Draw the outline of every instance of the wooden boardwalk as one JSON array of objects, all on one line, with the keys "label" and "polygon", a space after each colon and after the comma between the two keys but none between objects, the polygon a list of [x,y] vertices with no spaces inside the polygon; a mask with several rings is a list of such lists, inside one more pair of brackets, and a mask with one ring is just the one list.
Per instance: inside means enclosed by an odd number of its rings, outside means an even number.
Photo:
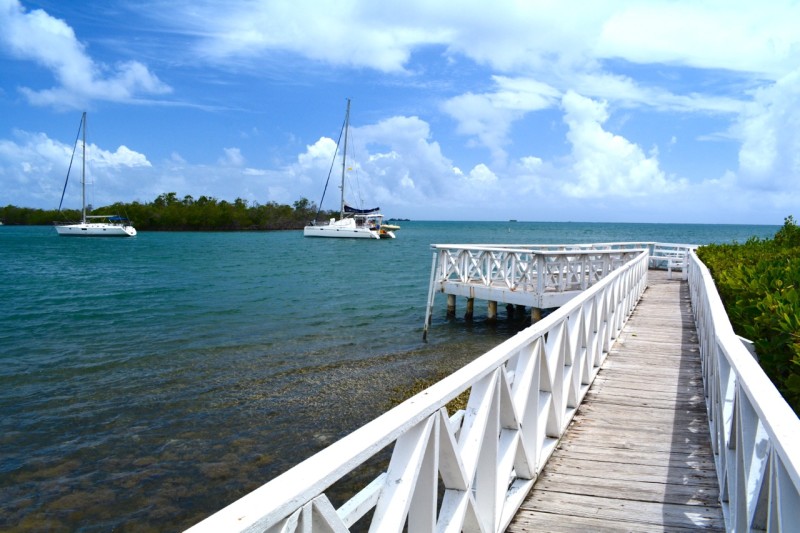
[{"label": "wooden boardwalk", "polygon": [[719,490],[711,448],[703,394],[698,345],[686,280],[668,279],[666,272],[650,270],[649,286],[612,349],[567,432],[507,531],[511,532],[558,531],[692,531],[701,529],[723,532],[724,523],[718,497]]}]

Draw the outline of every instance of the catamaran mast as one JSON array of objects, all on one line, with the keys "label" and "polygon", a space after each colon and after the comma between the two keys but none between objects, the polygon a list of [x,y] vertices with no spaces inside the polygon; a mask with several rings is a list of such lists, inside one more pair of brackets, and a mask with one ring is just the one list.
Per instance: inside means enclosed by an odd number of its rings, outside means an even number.
[{"label": "catamaran mast", "polygon": [[82,118],[83,132],[83,136],[82,167],[82,178],[81,182],[82,186],[82,223],[85,224],[86,222],[86,213],[85,190],[85,179],[86,157],[86,112],[83,112]]},{"label": "catamaran mast", "polygon": [[344,140],[342,162],[342,176],[340,188],[341,190],[340,213],[340,219],[344,219],[345,203],[345,198],[344,189],[346,166],[346,161],[347,145],[349,124],[350,104],[350,100],[348,97],[347,102],[347,106],[345,122]]}]

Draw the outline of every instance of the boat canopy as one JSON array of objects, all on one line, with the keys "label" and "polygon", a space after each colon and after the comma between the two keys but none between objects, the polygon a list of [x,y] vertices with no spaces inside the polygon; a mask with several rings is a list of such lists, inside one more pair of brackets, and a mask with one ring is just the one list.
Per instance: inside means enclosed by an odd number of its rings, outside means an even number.
[{"label": "boat canopy", "polygon": [[357,209],[345,204],[344,207],[344,212],[354,214],[369,214],[381,211],[379,207],[368,209]]}]

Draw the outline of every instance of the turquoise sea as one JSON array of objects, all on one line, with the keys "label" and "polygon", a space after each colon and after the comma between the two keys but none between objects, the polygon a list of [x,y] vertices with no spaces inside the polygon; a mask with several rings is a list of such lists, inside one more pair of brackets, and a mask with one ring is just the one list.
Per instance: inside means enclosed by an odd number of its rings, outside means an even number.
[{"label": "turquoise sea", "polygon": [[433,243],[575,243],[621,241],[654,241],[680,243],[743,242],[752,236],[771,238],[780,226],[491,222],[413,222],[404,222],[396,240],[371,241],[303,238],[301,231],[224,233],[141,233],[133,239],[75,239],[58,237],[52,227],[0,227],[0,498],[0,531],[178,531],[190,526],[390,408],[389,396],[418,379],[453,371],[524,327],[522,323],[500,320],[496,326],[445,318],[443,299],[438,299],[427,344],[421,338]]}]

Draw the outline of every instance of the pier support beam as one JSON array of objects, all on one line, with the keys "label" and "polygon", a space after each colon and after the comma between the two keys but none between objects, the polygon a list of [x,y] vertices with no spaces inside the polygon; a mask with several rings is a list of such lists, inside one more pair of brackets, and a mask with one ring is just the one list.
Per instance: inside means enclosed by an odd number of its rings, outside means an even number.
[{"label": "pier support beam", "polygon": [[472,320],[474,313],[474,298],[468,298],[466,304],[465,320]]},{"label": "pier support beam", "polygon": [[532,324],[537,322],[541,320],[542,318],[542,309],[534,307],[531,310],[531,318]]},{"label": "pier support beam", "polygon": [[515,307],[514,305],[510,303],[506,305],[506,309],[507,317],[509,320],[513,320],[515,312]]},{"label": "pier support beam", "polygon": [[456,296],[453,294],[448,294],[447,299],[447,318],[451,318],[455,316],[456,306]]},{"label": "pier support beam", "polygon": [[493,323],[497,321],[497,302],[495,301],[489,300],[488,303],[487,322]]}]

